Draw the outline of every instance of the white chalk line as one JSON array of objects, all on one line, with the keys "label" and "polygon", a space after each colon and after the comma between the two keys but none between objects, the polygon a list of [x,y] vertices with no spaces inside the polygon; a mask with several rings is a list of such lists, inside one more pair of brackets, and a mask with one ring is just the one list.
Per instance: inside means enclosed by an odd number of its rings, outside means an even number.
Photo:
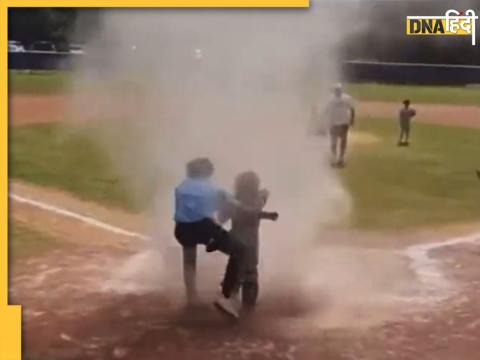
[{"label": "white chalk line", "polygon": [[439,301],[443,300],[449,297],[454,293],[455,289],[454,285],[446,278],[440,267],[440,261],[430,256],[431,251],[439,249],[464,244],[472,244],[480,242],[480,231],[469,235],[452,238],[448,240],[414,245],[407,247],[404,252],[410,260],[410,267],[416,274],[421,284],[425,285],[425,293],[421,294],[421,298]]},{"label": "white chalk line", "polygon": [[143,240],[149,240],[150,238],[142,234],[130,231],[104,222],[96,219],[90,216],[84,215],[50,204],[36,200],[11,193],[9,196],[12,200],[38,208],[42,210],[51,212],[64,217],[70,218],[107,231],[112,233],[129,237],[137,238]]},{"label": "white chalk line", "polygon": [[[466,236],[457,237],[444,241],[413,245],[406,248],[402,253],[410,259],[410,264],[411,268],[416,274],[419,280],[426,288],[429,294],[422,294],[429,298],[433,296],[437,299],[444,299],[452,290],[452,285],[447,279],[440,268],[440,264],[438,260],[430,256],[431,251],[441,248],[464,244],[480,242],[480,231]],[[143,240],[150,240],[150,237],[115,226],[96,219],[90,216],[84,215],[47,203],[11,193],[9,196],[12,200],[38,208],[42,210],[51,212],[64,217],[70,218],[107,231],[120,235],[136,238]]]}]

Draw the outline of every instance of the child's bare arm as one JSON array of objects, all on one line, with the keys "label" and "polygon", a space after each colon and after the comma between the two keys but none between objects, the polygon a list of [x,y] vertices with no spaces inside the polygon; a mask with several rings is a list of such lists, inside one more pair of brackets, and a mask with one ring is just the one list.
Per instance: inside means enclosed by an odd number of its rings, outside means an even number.
[{"label": "child's bare arm", "polygon": [[[273,221],[277,221],[279,215],[278,212],[272,212],[262,211],[261,216],[260,214],[260,219],[264,219]],[[267,189],[264,189],[260,190],[260,197],[262,201],[262,208],[265,206],[268,200],[270,194],[268,190]]]},{"label": "child's bare arm", "polygon": [[234,198],[227,199],[229,204],[235,211],[239,211],[249,215],[258,216],[261,214],[262,210],[261,208],[246,205],[242,203]]},{"label": "child's bare arm", "polygon": [[230,207],[231,205],[232,212],[240,212],[243,216],[247,216],[262,219],[266,219],[274,221],[278,220],[278,213],[274,212],[268,212],[262,210],[263,206],[257,207],[245,205],[233,198],[229,198],[227,201]]},{"label": "child's bare arm", "polygon": [[277,220],[279,216],[277,212],[271,212],[263,211],[263,208],[268,200],[269,194],[268,190],[262,189],[260,192],[260,196],[262,200],[259,206],[252,206],[246,205],[242,203],[236,199],[230,194],[226,192],[220,192],[220,204],[217,214],[217,218],[220,223],[224,223],[233,217],[236,213],[240,212],[244,216],[275,221]]},{"label": "child's bare arm", "polygon": [[260,216],[261,219],[264,219],[273,221],[277,221],[279,216],[278,212],[270,212],[262,211],[261,215]]}]

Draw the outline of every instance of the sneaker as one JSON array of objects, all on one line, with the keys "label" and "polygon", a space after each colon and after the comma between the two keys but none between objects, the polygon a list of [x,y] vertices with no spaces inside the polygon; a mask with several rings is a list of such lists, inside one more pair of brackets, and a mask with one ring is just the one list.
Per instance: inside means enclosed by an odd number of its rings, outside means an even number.
[{"label": "sneaker", "polygon": [[232,318],[237,319],[239,318],[239,313],[238,308],[235,303],[236,302],[231,299],[227,298],[222,294],[217,297],[217,298],[214,302],[215,307],[220,311],[225,314]]},{"label": "sneaker", "polygon": [[345,167],[346,165],[345,161],[343,160],[339,160],[337,164],[337,168],[341,169]]}]

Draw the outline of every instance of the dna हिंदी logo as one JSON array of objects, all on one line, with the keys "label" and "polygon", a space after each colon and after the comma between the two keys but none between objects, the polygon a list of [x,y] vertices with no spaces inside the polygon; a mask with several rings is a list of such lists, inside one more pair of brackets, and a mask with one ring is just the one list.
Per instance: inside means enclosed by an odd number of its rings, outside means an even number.
[{"label": "dna \u0939\u093f\u0902\u0926\u0940 logo", "polygon": [[407,16],[406,30],[406,34],[412,36],[424,36],[428,35],[445,36],[449,35],[464,36],[472,36],[472,45],[476,45],[476,20],[479,18],[476,14],[474,10],[459,11],[455,10],[448,10],[444,16]]}]

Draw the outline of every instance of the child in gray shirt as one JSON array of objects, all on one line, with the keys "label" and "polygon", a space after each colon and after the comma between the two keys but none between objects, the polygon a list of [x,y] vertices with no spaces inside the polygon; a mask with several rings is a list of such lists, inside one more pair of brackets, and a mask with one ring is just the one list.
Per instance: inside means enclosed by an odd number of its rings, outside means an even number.
[{"label": "child in gray shirt", "polygon": [[[260,189],[260,180],[258,176],[255,172],[249,171],[238,175],[235,180],[235,199],[244,207],[257,209],[262,215],[261,216],[255,215],[248,211],[244,211],[242,207],[230,205],[224,208],[220,216],[222,221],[232,220],[231,235],[242,242],[243,242],[247,250],[244,258],[243,271],[243,281],[237,285],[237,292],[241,290],[242,296],[242,304],[245,310],[252,310],[256,304],[259,290],[258,275],[259,231],[260,221],[263,219],[274,221],[278,220],[278,213],[262,211],[268,199],[269,193],[266,189]],[[231,266],[231,261],[226,267]]]},{"label": "child in gray shirt", "polygon": [[416,116],[416,111],[412,108],[410,108],[410,100],[407,99],[403,101],[404,107],[400,109],[399,115],[400,135],[398,143],[398,146],[409,146],[409,141],[410,129],[411,119]]}]

